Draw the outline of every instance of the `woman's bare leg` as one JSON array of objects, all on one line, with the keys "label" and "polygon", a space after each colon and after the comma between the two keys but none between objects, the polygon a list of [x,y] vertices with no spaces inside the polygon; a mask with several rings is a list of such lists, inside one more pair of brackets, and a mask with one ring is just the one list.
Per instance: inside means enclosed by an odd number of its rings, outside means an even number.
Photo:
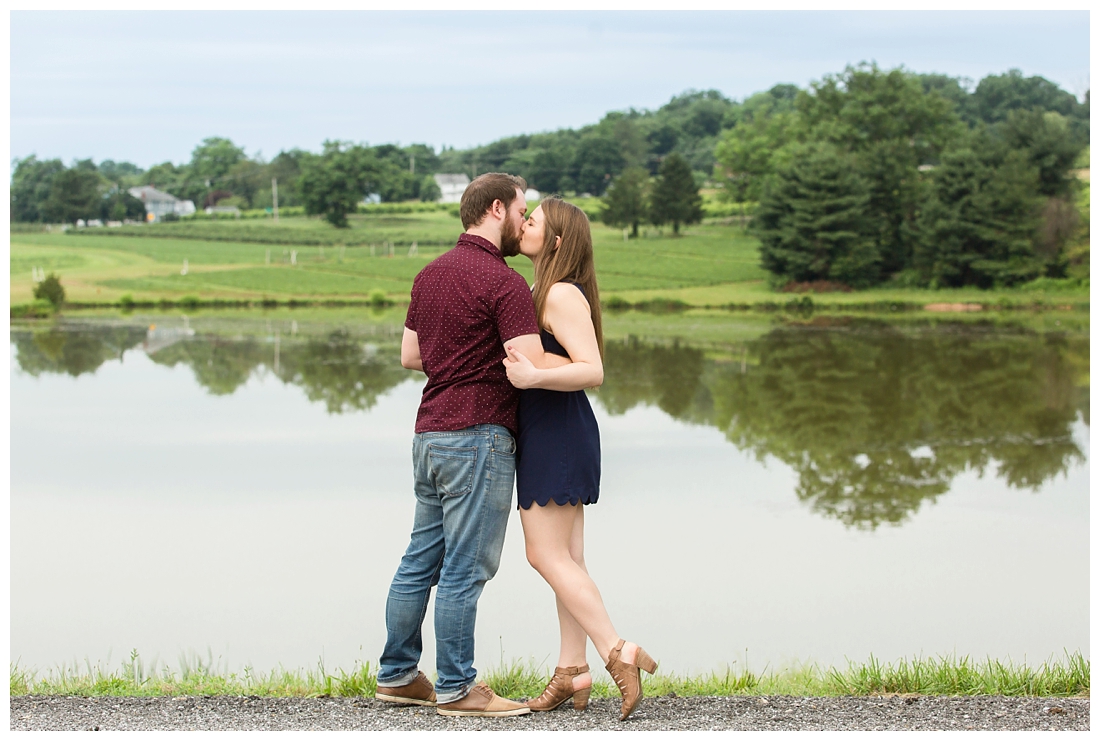
[{"label": "woman's bare leg", "polygon": [[[556,602],[561,638],[558,666],[580,666],[587,663],[587,645],[588,637],[583,628],[567,609],[561,599],[556,597]],[[572,529],[569,540],[569,554],[573,561],[587,573],[584,562],[583,547],[583,506],[577,506]],[[590,686],[592,681],[590,672],[573,677],[573,689],[579,689]]]},{"label": "woman's bare leg", "polygon": [[[560,506],[552,501],[545,506],[533,505],[529,510],[520,509],[528,560],[554,590],[557,598],[562,643],[559,666],[585,664],[585,635],[591,638],[603,662],[607,662],[609,653],[619,640],[604,606],[598,589],[585,568],[583,554],[583,508],[581,504]],[[635,644],[626,643],[621,660],[632,663],[637,648]]]}]

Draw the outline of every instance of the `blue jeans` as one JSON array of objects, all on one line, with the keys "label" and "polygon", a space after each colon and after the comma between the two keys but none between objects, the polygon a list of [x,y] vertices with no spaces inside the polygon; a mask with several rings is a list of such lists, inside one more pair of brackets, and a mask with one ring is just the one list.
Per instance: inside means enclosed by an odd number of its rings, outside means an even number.
[{"label": "blue jeans", "polygon": [[387,638],[377,677],[379,686],[402,686],[415,679],[422,650],[421,631],[432,586],[438,585],[435,604],[436,656],[438,680],[435,687],[439,704],[464,698],[477,679],[473,665],[476,604],[486,582],[494,576],[498,568],[510,511],[515,472],[515,442],[511,433],[500,425],[480,424],[459,431],[416,433],[413,443],[414,485],[416,504],[411,540],[390,586],[386,609]]}]

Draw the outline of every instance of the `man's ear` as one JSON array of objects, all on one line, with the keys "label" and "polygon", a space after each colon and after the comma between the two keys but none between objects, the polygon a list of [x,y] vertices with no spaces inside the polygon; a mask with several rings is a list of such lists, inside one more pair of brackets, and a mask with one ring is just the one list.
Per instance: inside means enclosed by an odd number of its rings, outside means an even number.
[{"label": "man's ear", "polygon": [[507,215],[507,209],[500,199],[495,199],[490,210],[499,218],[505,218]]}]

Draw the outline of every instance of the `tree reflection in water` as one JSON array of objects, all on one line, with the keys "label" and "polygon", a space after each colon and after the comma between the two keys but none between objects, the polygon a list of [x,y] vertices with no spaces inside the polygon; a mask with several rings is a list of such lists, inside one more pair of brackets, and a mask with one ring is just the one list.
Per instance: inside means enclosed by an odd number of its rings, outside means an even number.
[{"label": "tree reflection in water", "polygon": [[[643,344],[635,339],[609,343],[605,386],[596,397],[614,415],[639,403],[655,404],[675,418],[718,427],[739,448],[779,459],[799,473],[797,496],[814,511],[859,528],[873,529],[883,523],[900,524],[926,500],[935,501],[965,469],[984,473],[990,466],[1010,487],[1035,489],[1085,458],[1070,430],[1080,411],[1088,423],[1088,338],[966,326],[937,325],[913,333],[877,323],[861,323],[845,328],[781,327],[745,344],[740,357],[704,362],[700,349]],[[661,379],[674,379],[679,388],[671,391]]]},{"label": "tree reflection in water", "polygon": [[125,352],[140,344],[146,337],[145,327],[125,326],[85,326],[69,327],[61,325],[39,330],[11,329],[11,342],[16,346],[18,365],[23,372],[36,377],[44,373],[64,373],[75,377],[87,373],[93,373],[106,361],[122,358]]},{"label": "tree reflection in water", "polygon": [[[1086,458],[1071,433],[1079,413],[1088,425],[1089,340],[1086,334],[1039,333],[1019,328],[941,323],[905,329],[877,322],[857,321],[838,327],[788,326],[777,328],[730,351],[719,352],[679,343],[645,342],[636,338],[607,342],[605,384],[593,398],[613,416],[642,404],[653,404],[677,420],[717,427],[740,449],[779,459],[798,472],[797,496],[814,511],[864,530],[903,522],[927,500],[935,501],[964,470],[993,471],[1010,487],[1033,490]],[[345,328],[296,337],[197,335],[150,352],[156,364],[190,366],[198,382],[212,394],[231,394],[261,369],[304,389],[309,400],[323,402],[330,414],[370,409],[381,395],[408,378],[423,378],[400,367],[397,333],[379,345]],[[19,367],[28,374],[63,373],[75,376],[91,372],[146,340],[146,327],[84,324],[40,330],[11,329]]]},{"label": "tree reflection in water", "polygon": [[302,387],[311,401],[323,401],[331,414],[372,408],[380,396],[414,374],[400,366],[399,344],[379,346],[353,337],[344,329],[331,332],[326,338],[312,338],[303,344],[290,346],[285,353],[279,375],[285,381]]},{"label": "tree reflection in water", "polygon": [[[267,371],[286,383],[302,387],[311,401],[323,401],[330,414],[370,409],[381,395],[415,374],[401,367],[397,342],[374,344],[341,328],[322,336],[281,337],[227,336],[205,334],[187,337],[147,354],[155,363],[170,367],[181,365],[191,368],[198,383],[213,395],[233,394],[256,372]],[[144,326],[106,326],[83,324],[33,331],[13,329],[10,336],[17,349],[17,362],[22,370],[35,376],[45,373],[65,373],[75,376],[94,372],[106,361],[122,358],[124,352],[141,344],[149,334]]]}]

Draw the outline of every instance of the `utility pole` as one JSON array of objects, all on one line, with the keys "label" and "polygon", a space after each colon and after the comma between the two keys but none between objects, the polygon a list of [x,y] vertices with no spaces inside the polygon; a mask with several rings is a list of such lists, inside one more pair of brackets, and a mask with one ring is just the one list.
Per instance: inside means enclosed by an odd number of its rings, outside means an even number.
[{"label": "utility pole", "polygon": [[415,154],[410,154],[410,174],[415,175]]},{"label": "utility pole", "polygon": [[277,182],[277,178],[272,178],[272,185],[273,207],[274,220],[277,224],[278,220],[278,203]]}]

